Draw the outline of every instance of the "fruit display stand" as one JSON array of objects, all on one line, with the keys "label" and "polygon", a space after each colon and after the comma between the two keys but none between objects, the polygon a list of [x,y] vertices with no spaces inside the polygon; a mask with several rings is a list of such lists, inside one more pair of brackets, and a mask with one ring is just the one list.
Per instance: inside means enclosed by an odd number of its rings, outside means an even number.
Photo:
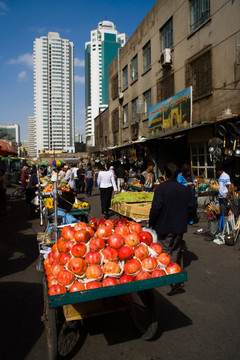
[{"label": "fruit display stand", "polygon": [[127,310],[134,325],[141,335],[144,340],[151,340],[156,333],[158,326],[155,299],[153,289],[155,288],[187,281],[187,273],[183,271],[180,273],[122,284],[95,289],[80,291],[72,293],[61,294],[53,296],[49,296],[47,283],[45,274],[43,280],[44,306],[43,320],[46,326],[49,355],[49,360],[55,360],[68,355],[72,353],[82,339],[84,332],[84,319],[90,317],[105,314],[112,312]]}]

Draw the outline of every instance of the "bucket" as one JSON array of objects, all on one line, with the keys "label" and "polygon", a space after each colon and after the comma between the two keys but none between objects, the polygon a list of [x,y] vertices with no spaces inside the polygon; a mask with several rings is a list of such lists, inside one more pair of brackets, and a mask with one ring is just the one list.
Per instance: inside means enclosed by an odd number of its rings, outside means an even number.
[{"label": "bucket", "polygon": [[218,231],[219,227],[219,223],[217,219],[213,220],[208,220],[208,230],[209,230],[211,234],[215,234]]}]

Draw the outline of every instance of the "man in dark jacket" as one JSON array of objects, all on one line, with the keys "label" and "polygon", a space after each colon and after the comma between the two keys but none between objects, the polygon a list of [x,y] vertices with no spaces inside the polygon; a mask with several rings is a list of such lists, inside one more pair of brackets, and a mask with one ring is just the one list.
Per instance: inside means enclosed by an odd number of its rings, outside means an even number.
[{"label": "man in dark jacket", "polygon": [[[149,226],[154,228],[157,233],[159,242],[163,249],[163,252],[168,253],[171,257],[172,262],[180,263],[181,249],[183,234],[187,232],[187,226],[188,222],[195,211],[197,206],[195,198],[190,190],[176,181],[178,170],[177,166],[173,163],[169,163],[165,169],[165,178],[168,179],[155,190],[154,196],[150,213]],[[171,295],[175,294],[179,289],[183,287],[183,283],[172,285],[172,290],[167,294]]]}]

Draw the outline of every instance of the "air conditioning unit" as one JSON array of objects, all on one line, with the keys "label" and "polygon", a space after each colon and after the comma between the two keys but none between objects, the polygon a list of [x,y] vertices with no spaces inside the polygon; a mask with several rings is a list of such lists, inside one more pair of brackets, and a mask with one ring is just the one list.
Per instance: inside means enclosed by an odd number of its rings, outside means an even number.
[{"label": "air conditioning unit", "polygon": [[162,66],[166,66],[171,65],[172,61],[171,56],[171,49],[169,48],[165,48],[162,53],[161,56],[160,63],[161,61]]}]

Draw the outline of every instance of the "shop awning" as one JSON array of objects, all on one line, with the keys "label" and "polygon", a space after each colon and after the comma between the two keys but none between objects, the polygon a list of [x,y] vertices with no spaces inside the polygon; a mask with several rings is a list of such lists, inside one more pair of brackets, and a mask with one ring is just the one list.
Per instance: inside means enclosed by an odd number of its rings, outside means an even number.
[{"label": "shop awning", "polygon": [[0,140],[0,155],[8,156],[9,155],[17,155],[17,149],[11,145],[8,141],[4,140]]}]

